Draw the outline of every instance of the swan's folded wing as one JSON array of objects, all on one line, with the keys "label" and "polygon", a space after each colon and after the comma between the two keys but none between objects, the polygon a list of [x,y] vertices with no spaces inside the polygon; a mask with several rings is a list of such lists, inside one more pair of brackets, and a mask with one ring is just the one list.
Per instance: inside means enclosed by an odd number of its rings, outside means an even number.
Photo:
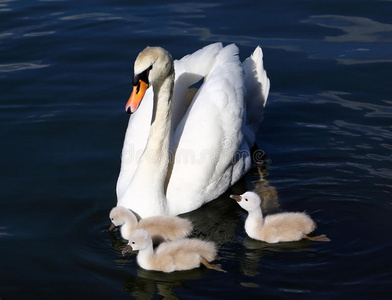
[{"label": "swan's folded wing", "polygon": [[173,99],[172,128],[174,131],[186,112],[192,99],[188,99],[186,98],[188,88],[202,79],[209,74],[219,52],[223,48],[222,43],[214,43],[216,44],[211,44],[191,54],[185,56],[179,60],[174,60],[175,72],[175,85]]},{"label": "swan's folded wing", "polygon": [[[239,178],[233,179],[234,169],[238,162],[237,151],[241,149],[243,142],[243,136],[242,129],[243,125],[244,103],[243,71],[238,56],[238,48],[234,45],[229,45],[221,50],[210,73],[193,100],[187,112],[175,132],[172,153],[173,157],[173,167],[167,189],[167,195],[169,206],[179,211],[184,212],[183,204],[187,206],[185,211],[190,211],[217,197],[230,187],[233,182]],[[249,149],[239,163],[243,171],[250,168]]]}]

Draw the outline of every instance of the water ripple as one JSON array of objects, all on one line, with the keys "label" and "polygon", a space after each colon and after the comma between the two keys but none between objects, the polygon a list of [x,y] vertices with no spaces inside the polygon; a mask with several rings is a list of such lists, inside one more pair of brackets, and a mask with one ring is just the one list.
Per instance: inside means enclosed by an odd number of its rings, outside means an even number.
[{"label": "water ripple", "polygon": [[54,31],[45,31],[41,32],[37,32],[27,33],[22,36],[26,37],[35,37],[42,36],[51,35],[57,33]]},{"label": "water ripple", "polygon": [[320,97],[313,101],[316,104],[332,103],[337,104],[343,107],[352,109],[353,110],[365,110],[367,111],[364,116],[369,117],[390,117],[392,114],[392,109],[390,101],[383,101],[386,105],[375,104],[370,102],[362,102],[349,100],[344,98],[343,96],[347,96],[350,94],[345,92],[331,91],[325,91],[317,95]]},{"label": "water ripple", "polygon": [[84,14],[78,14],[64,17],[60,17],[60,20],[73,20],[92,19],[101,21],[105,20],[122,19],[122,17],[117,17],[110,15],[112,14],[104,13],[86,13]]},{"label": "water ripple", "polygon": [[363,17],[357,17],[337,15],[315,15],[310,17],[310,19],[306,22],[312,22],[320,26],[338,29],[344,32],[344,34],[337,36],[329,36],[325,37],[325,40],[331,42],[360,42],[364,43],[375,42],[390,42],[392,39],[387,35],[383,35],[383,33],[392,33],[392,24],[386,24],[371,20],[371,19]]},{"label": "water ripple", "polygon": [[30,63],[26,62],[28,63],[18,63],[4,64],[0,64],[0,72],[11,72],[24,70],[33,69],[37,69],[44,68],[49,66],[51,65],[45,64],[34,63]]},{"label": "water ripple", "polygon": [[364,134],[368,136],[373,139],[379,139],[383,140],[392,138],[392,133],[387,129],[381,126],[374,126],[358,124],[353,123],[341,120],[337,120],[333,123],[339,128],[349,129],[351,131],[346,131],[347,134],[352,135],[356,135],[356,133]]}]

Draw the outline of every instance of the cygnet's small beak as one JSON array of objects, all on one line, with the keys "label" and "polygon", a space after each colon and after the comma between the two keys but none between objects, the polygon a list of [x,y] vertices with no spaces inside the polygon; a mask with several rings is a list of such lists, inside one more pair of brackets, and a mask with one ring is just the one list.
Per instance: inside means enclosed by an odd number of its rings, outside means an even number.
[{"label": "cygnet's small beak", "polygon": [[132,251],[133,249],[131,245],[126,245],[126,246],[122,251],[122,255],[125,256],[125,254]]},{"label": "cygnet's small beak", "polygon": [[111,231],[116,227],[114,223],[112,221],[109,228],[109,231]]},{"label": "cygnet's small beak", "polygon": [[230,195],[230,198],[234,199],[238,202],[240,202],[242,198],[240,195]]}]

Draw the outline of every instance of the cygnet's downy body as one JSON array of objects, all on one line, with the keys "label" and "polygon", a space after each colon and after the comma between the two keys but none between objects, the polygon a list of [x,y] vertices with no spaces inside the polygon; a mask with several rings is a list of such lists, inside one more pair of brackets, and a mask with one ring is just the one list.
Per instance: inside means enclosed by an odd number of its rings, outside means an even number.
[{"label": "cygnet's downy body", "polygon": [[121,236],[128,241],[132,232],[138,229],[145,229],[153,239],[154,243],[158,243],[164,241],[170,241],[188,236],[192,232],[193,228],[192,223],[186,219],[174,216],[161,216],[149,217],[142,219],[139,222],[138,220],[133,212],[121,206],[117,206],[112,209],[110,213],[111,225],[109,229],[112,230],[114,227],[121,226]]},{"label": "cygnet's downy body", "polygon": [[219,265],[212,265],[208,263],[216,259],[217,251],[214,243],[195,239],[184,238],[169,242],[164,242],[157,246],[154,251],[151,237],[145,229],[140,229],[133,232],[130,237],[128,245],[127,245],[122,252],[124,256],[128,251],[139,251],[137,255],[137,261],[140,267],[147,270],[163,271],[167,273],[175,271],[188,270],[197,268],[202,264],[211,269],[226,272],[219,267]]}]

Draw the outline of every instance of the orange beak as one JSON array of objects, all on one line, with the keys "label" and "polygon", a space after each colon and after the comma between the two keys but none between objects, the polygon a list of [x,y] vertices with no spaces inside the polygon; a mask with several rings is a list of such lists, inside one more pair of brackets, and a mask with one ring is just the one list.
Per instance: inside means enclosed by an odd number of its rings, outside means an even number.
[{"label": "orange beak", "polygon": [[125,108],[128,114],[132,114],[133,113],[137,110],[141,102],[148,87],[148,85],[145,81],[141,80],[139,80],[137,85],[134,85],[133,90]]}]

